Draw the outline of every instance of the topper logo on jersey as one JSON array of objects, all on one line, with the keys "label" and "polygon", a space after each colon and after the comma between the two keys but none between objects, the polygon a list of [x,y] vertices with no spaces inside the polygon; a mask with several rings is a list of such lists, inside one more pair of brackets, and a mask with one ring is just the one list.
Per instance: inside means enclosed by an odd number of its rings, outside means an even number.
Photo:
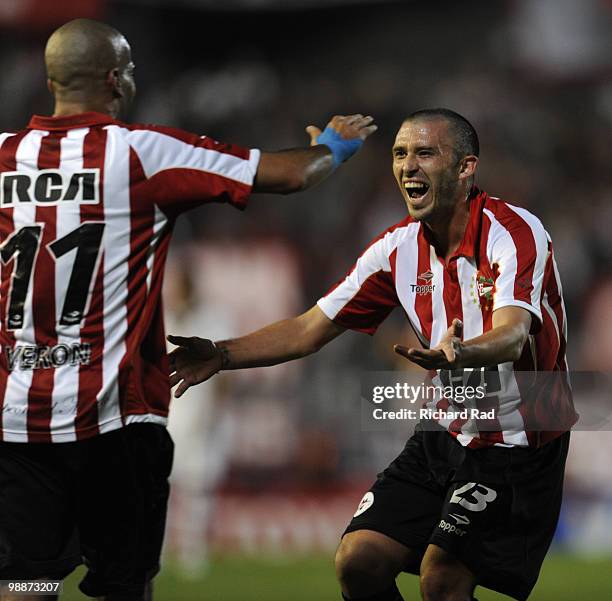
[{"label": "topper logo on jersey", "polygon": [[[431,294],[435,289],[435,284],[430,283],[433,279],[434,275],[430,270],[428,270],[421,274],[417,278],[417,284],[411,284],[411,292],[421,295]],[[422,284],[418,283],[420,281],[424,282]]]},{"label": "topper logo on jersey", "polygon": [[44,169],[31,173],[17,171],[1,173],[0,178],[0,207],[13,207],[17,203],[33,203],[46,206],[51,206],[69,202],[74,202],[82,204],[96,204],[100,202],[99,184],[100,174],[97,168],[68,172],[57,169]]}]

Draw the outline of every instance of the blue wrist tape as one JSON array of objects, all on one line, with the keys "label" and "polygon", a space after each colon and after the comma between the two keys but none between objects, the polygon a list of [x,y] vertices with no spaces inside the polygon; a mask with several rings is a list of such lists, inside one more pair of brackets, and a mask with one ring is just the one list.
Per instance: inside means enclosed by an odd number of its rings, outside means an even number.
[{"label": "blue wrist tape", "polygon": [[348,159],[362,146],[363,142],[360,138],[350,139],[343,139],[340,134],[330,127],[326,127],[324,131],[317,137],[317,143],[325,145],[329,147],[332,153],[334,167],[338,167],[340,164]]}]

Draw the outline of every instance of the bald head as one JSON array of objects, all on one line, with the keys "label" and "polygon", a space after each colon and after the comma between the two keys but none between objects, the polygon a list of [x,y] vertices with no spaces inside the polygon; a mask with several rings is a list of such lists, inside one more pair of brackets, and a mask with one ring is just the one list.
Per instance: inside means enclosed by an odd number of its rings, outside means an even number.
[{"label": "bald head", "polygon": [[104,23],[87,19],[76,19],[65,24],[52,33],[46,45],[45,57],[49,86],[57,101],[74,99],[98,102],[106,101],[110,99],[122,99],[126,93],[126,82],[121,80],[127,74],[131,78],[132,63],[130,47],[125,37],[114,28]]}]

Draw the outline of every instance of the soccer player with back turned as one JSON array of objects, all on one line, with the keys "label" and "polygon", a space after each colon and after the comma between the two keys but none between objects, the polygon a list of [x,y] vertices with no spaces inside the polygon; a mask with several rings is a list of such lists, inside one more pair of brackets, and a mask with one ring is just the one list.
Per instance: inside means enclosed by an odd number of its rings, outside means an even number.
[{"label": "soccer player with back turned", "polygon": [[[336,567],[344,599],[352,601],[401,601],[395,578],[402,570],[418,574],[424,601],[471,601],[476,585],[488,587],[523,601],[529,597],[555,530],[561,503],[564,468],[570,429],[576,419],[566,375],[566,319],[551,241],[540,221],[528,211],[508,204],[474,187],[473,181],[479,158],[479,142],[474,128],[463,117],[447,109],[431,109],[410,114],[399,129],[392,151],[394,174],[410,216],[386,230],[370,244],[347,275],[312,308],[299,317],[278,322],[246,336],[214,343],[208,339],[169,337],[179,347],[171,353],[171,385],[178,385],[176,396],[220,370],[272,365],[314,353],[348,328],[372,334],[393,309],[402,306],[422,345],[421,350],[396,346],[396,352],[428,370],[437,370],[432,382],[439,385],[448,377],[463,380],[462,370],[487,372],[499,385],[492,395],[487,392],[482,404],[495,409],[495,419],[479,429],[477,420],[443,419],[427,428],[419,424],[403,450],[366,493],[344,534],[336,556]],[[528,390],[518,384],[521,370],[559,376],[555,387]],[[447,398],[435,399],[431,408],[439,410],[449,406]]]},{"label": "soccer player with back turned", "polygon": [[305,189],[324,179],[376,129],[370,116],[334,117],[323,132],[310,125],[311,147],[270,153],[217,142],[207,137],[159,126],[130,125],[117,120],[135,95],[134,71],[129,44],[120,32],[100,22],[79,19],[62,26],[49,37],[45,53],[49,88],[56,102],[53,117],[34,116],[25,130],[0,134],[0,416],[0,579],[61,579],[84,559],[90,569],[80,587],[86,594],[112,601],[140,601],[151,598],[151,579],[159,568],[173,446],[165,428],[170,396],[161,304],[163,270],[173,224],[181,212],[208,202],[226,202],[243,209],[251,192],[290,193]]}]

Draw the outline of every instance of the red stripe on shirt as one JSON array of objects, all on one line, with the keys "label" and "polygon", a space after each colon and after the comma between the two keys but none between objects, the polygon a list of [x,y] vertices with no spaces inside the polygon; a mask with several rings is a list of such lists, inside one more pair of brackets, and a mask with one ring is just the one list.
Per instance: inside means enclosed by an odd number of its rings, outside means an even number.
[{"label": "red stripe on shirt", "polygon": [[[545,362],[545,369],[553,369],[553,365],[566,372],[566,365],[565,358],[567,341],[566,341],[564,332],[565,324],[565,315],[563,309],[563,305],[558,282],[554,267],[554,255],[551,244],[549,244],[550,254],[547,261],[545,273],[545,284],[542,291],[547,293],[548,302],[556,318],[559,335],[559,346],[557,351],[554,355],[550,354]],[[551,349],[542,349],[549,353]]]},{"label": "red stripe on shirt", "polygon": [[[104,256],[101,256],[96,274],[87,313],[80,332],[81,344],[90,344],[92,349],[91,359],[88,365],[83,364],[79,365],[79,388],[75,421],[75,428],[77,439],[83,439],[99,433],[97,397],[103,384],[104,322]],[[100,204],[81,205],[80,211],[81,223],[90,222],[104,222],[104,161],[107,138],[107,132],[103,129],[93,129],[85,137],[83,143],[83,168],[100,168],[99,194]]]},{"label": "red stripe on shirt", "polygon": [[[432,300],[432,293],[423,294],[415,293],[415,311],[419,319],[422,334],[427,341],[431,342],[431,337],[433,317]],[[417,261],[417,279],[416,284],[423,284],[425,280],[419,280],[419,277],[423,274],[431,271],[430,254],[430,246],[423,233],[423,225],[420,226],[417,236],[418,259]]]},{"label": "red stripe on shirt", "polygon": [[[131,240],[133,255],[135,247],[145,245],[146,252],[142,255],[142,261],[134,264],[134,270],[141,270],[145,277],[149,272],[147,260],[153,252],[149,292],[144,288],[142,315],[138,315],[140,329],[133,343],[128,339],[128,349],[134,349],[131,363],[132,369],[129,379],[131,383],[129,388],[130,394],[126,396],[124,403],[124,415],[134,415],[151,414],[165,417],[168,413],[171,394],[168,375],[167,349],[165,339],[161,293],[164,269],[171,235],[172,221],[167,222],[164,230],[160,231],[154,249],[151,245],[153,238],[155,219],[155,206],[146,192],[146,188],[135,186],[131,199],[132,215],[132,230],[143,234],[142,240],[135,238]],[[134,155],[130,175],[132,181],[138,181],[144,176],[139,159]],[[128,331],[130,331],[130,319],[128,311]],[[130,283],[128,279],[128,297]],[[131,381],[137,378],[137,384]]]},{"label": "red stripe on shirt", "polygon": [[460,285],[458,284],[457,264],[457,260],[453,260],[449,263],[448,268],[443,271],[444,276],[443,281],[444,281],[443,298],[447,321],[449,328],[452,323],[453,319],[457,318],[463,322],[463,311]]},{"label": "red stripe on shirt", "polygon": [[[7,307],[7,301],[11,285],[11,278],[15,264],[14,258],[6,265],[0,263],[0,321],[1,325],[0,332],[0,342],[1,346],[0,359],[0,415],[3,415],[4,399],[9,373],[7,358],[5,349],[15,347],[15,338],[13,332],[7,329],[7,321],[6,317]],[[0,168],[1,172],[16,170],[16,154],[18,147],[27,131],[23,131],[18,134],[7,138],[0,149]],[[4,243],[14,230],[13,208],[0,208],[0,244]],[[4,429],[0,427],[0,440],[3,440]]]},{"label": "red stripe on shirt", "polygon": [[391,269],[391,273],[393,281],[395,282],[396,280],[396,274],[397,252],[397,248],[394,248],[390,255],[389,256],[389,261]]},{"label": "red stripe on shirt", "polygon": [[[52,347],[57,344],[55,296],[55,281],[56,265],[50,254],[46,251],[47,245],[56,239],[56,228],[57,206],[46,207],[37,205],[35,218],[36,222],[44,224],[32,280],[32,307],[34,330],[36,344]],[[34,369],[28,397],[28,408],[27,425],[29,442],[51,442],[50,424],[52,415],[52,403],[55,369],[50,367]],[[38,161],[38,169],[59,169],[61,154],[61,140],[66,136],[66,132],[53,132],[42,138]]]},{"label": "red stripe on shirt", "polygon": [[[168,415],[171,393],[168,376],[169,372],[163,315],[163,304],[161,300],[151,305],[149,302],[149,308],[152,306],[154,312],[150,319],[150,325],[141,344],[143,395],[143,400],[136,407],[130,398],[128,401],[127,414],[133,414],[146,413],[164,416]],[[151,287],[149,298],[161,298],[161,290],[165,261],[169,244],[170,237],[168,234],[157,249],[155,254]]]},{"label": "red stripe on shirt", "polygon": [[[130,256],[128,262],[127,300],[126,304],[127,316],[126,353],[119,365],[119,389],[121,413],[125,419],[128,407],[134,413],[134,402],[138,408],[145,400],[143,386],[143,360],[139,352],[142,341],[150,324],[150,311],[145,311],[147,292],[147,260],[150,251],[155,217],[154,204],[145,200],[137,191],[139,187],[134,187],[130,199]],[[130,149],[130,182],[144,181],[145,177],[140,161],[134,151]],[[142,408],[137,413],[145,413]]]},{"label": "red stripe on shirt", "polygon": [[486,205],[491,209],[499,223],[505,228],[512,238],[516,249],[516,259],[517,267],[514,282],[514,299],[531,304],[531,294],[533,290],[533,276],[537,255],[535,240],[530,225],[504,203],[499,202]]},{"label": "red stripe on shirt", "polygon": [[[443,280],[444,284],[443,293],[443,302],[446,316],[446,320],[449,327],[452,323],[453,319],[457,318],[463,321],[463,311],[461,297],[461,289],[458,282],[457,265],[457,260],[451,260],[447,268],[443,270]],[[467,421],[467,419],[457,418],[450,423],[449,430],[453,431],[460,432],[461,428]]]},{"label": "red stripe on shirt", "polygon": [[[482,215],[480,240],[481,242],[477,262],[478,273],[495,281],[497,274],[488,260],[487,251],[487,244],[489,237],[491,225],[491,221],[487,214],[483,211]],[[483,334],[492,329],[492,309],[480,301],[480,307],[482,316]]]},{"label": "red stripe on shirt", "polygon": [[[496,265],[491,266],[487,254],[487,243],[490,235],[491,221],[487,214],[483,211],[482,215],[480,239],[481,243],[478,258],[478,274],[496,281],[498,274]],[[492,445],[496,443],[505,443],[498,418],[491,420],[479,420],[487,430],[483,431],[479,430],[478,439],[474,439],[468,446],[472,448],[479,448]],[[493,313],[491,303],[480,302],[480,306],[483,325],[483,334],[493,329]],[[479,410],[485,411],[495,408],[497,413],[500,407],[499,397],[493,396],[486,396],[481,399],[476,399],[476,404]],[[488,203],[486,208],[497,207],[502,203]]]}]

